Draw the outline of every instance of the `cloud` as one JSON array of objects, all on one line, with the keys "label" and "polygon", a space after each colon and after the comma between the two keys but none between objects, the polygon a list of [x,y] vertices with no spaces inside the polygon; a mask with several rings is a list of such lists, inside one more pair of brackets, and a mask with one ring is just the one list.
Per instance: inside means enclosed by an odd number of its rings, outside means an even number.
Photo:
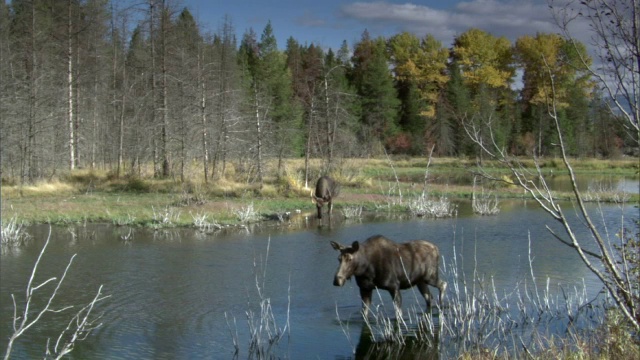
[{"label": "cloud", "polygon": [[308,10],[306,10],[303,14],[295,19],[295,24],[306,27],[323,27],[327,25],[327,22],[323,19],[319,18]]},{"label": "cloud", "polygon": [[442,21],[442,17],[449,15],[445,12],[433,9],[425,6],[408,3],[404,4],[391,4],[384,2],[358,2],[353,4],[342,6],[342,12],[344,16],[356,19],[402,23],[405,22],[422,23],[426,21]]},{"label": "cloud", "polygon": [[527,34],[533,35],[539,32],[558,32],[545,0],[532,1],[520,0],[471,0],[461,2],[447,9],[436,9],[432,7],[410,3],[400,4],[394,4],[382,1],[372,2],[358,2],[342,6],[340,13],[342,17],[359,23],[370,30],[373,35],[381,35],[388,36],[403,31],[414,33],[419,36],[430,34],[442,41],[445,46],[451,44],[455,36],[464,32],[471,28],[479,28],[496,36],[504,36],[513,41],[518,37]]}]

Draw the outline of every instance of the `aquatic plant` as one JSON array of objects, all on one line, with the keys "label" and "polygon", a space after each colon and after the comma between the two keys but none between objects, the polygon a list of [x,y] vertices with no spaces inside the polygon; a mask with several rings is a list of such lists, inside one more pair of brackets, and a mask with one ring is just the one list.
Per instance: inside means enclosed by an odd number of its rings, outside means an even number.
[{"label": "aquatic plant", "polygon": [[[288,289],[286,318],[283,325],[279,325],[272,307],[271,298],[267,296],[265,283],[267,276],[267,267],[269,255],[270,243],[270,237],[267,242],[267,247],[264,259],[259,262],[254,258],[255,287],[257,296],[257,308],[249,300],[248,308],[245,312],[249,334],[248,354],[248,358],[255,358],[259,359],[272,358],[274,349],[285,335],[290,336],[290,320],[291,291],[290,284]],[[235,350],[235,354],[237,357],[240,350],[237,323],[235,317],[225,312],[225,318],[231,335]],[[232,317],[233,327],[231,324],[229,317]]]},{"label": "aquatic plant", "polygon": [[254,207],[254,206],[253,202],[245,206],[240,207],[239,209],[235,210],[235,214],[239,222],[244,223],[246,223],[258,220],[259,216]]},{"label": "aquatic plant", "polygon": [[152,207],[153,215],[153,221],[156,227],[173,227],[178,222],[180,215],[180,211],[175,210],[174,208],[168,207],[157,209],[154,207]]},{"label": "aquatic plant", "polygon": [[473,185],[472,200],[472,208],[474,213],[482,215],[495,215],[500,212],[499,203],[497,195],[493,195],[493,199],[491,192],[487,194],[484,193],[484,188],[481,188],[480,194],[476,194],[476,177],[474,177]]},{"label": "aquatic plant", "polygon": [[346,219],[357,219],[361,218],[362,214],[362,211],[363,207],[361,206],[348,206],[343,208],[342,207],[341,211],[343,215]]},{"label": "aquatic plant", "polygon": [[18,222],[17,218],[14,214],[6,223],[3,223],[1,227],[0,242],[2,246],[9,246],[11,247],[23,245],[27,241],[30,239],[30,235],[25,231],[22,223]]},{"label": "aquatic plant", "polygon": [[450,201],[446,196],[442,196],[437,199],[431,199],[428,195],[424,194],[410,200],[406,205],[408,210],[412,215],[420,217],[426,217],[439,218],[456,216],[457,206]]}]

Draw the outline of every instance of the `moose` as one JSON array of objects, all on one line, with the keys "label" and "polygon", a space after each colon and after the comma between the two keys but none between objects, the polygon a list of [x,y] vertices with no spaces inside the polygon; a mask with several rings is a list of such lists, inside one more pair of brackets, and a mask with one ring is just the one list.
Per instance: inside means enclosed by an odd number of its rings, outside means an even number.
[{"label": "moose", "polygon": [[316,204],[317,210],[317,215],[318,219],[322,219],[322,208],[325,203],[328,205],[328,213],[331,217],[332,209],[332,202],[335,197],[339,194],[339,186],[331,177],[323,176],[318,179],[314,193],[313,189],[311,193],[312,201]]},{"label": "moose", "polygon": [[333,285],[342,287],[349,278],[355,276],[363,304],[363,316],[366,317],[372,300],[372,293],[375,288],[387,290],[393,299],[397,314],[401,314],[401,308],[402,300],[400,290],[417,286],[426,301],[426,309],[430,311],[432,298],[428,285],[438,288],[439,292],[439,302],[441,306],[447,283],[439,279],[439,250],[437,246],[427,241],[421,240],[416,240],[400,244],[394,242],[381,235],[374,235],[361,243],[355,241],[349,246],[344,246],[331,240],[332,247],[340,252],[338,259],[340,263],[334,278]]}]

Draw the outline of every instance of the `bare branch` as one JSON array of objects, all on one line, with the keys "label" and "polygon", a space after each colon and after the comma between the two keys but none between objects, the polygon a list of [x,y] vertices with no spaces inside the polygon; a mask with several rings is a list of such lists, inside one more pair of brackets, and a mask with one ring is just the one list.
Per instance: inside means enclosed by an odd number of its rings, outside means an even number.
[{"label": "bare branch", "polygon": [[[61,313],[74,307],[72,306],[65,306],[58,309],[52,308],[52,303],[58,294],[61,287],[72,264],[76,254],[71,257],[62,275],[59,280],[55,277],[50,278],[36,286],[32,286],[39,265],[49,243],[51,235],[51,228],[49,228],[49,233],[46,241],[33,267],[32,272],[28,281],[25,293],[25,303],[24,308],[18,317],[18,308],[14,294],[11,295],[13,302],[14,309],[13,322],[13,333],[9,338],[6,351],[4,358],[6,360],[10,358],[13,345],[17,339],[33,326],[37,324],[46,313]],[[89,316],[95,304],[107,297],[100,297],[102,288],[102,285],[91,303],[78,311],[71,319],[70,324],[75,321],[79,321],[71,341],[67,342],[68,348],[63,348],[63,350],[57,358],[71,351],[75,342],[83,339],[90,330],[99,326],[93,326],[94,320],[90,320]],[[39,290],[44,290],[46,285],[53,282],[56,286],[49,295],[46,303],[40,310],[35,312],[35,317],[31,319],[32,312],[31,307]],[[62,336],[71,326],[67,326],[60,336]],[[47,344],[47,354],[50,354],[48,348]]]}]

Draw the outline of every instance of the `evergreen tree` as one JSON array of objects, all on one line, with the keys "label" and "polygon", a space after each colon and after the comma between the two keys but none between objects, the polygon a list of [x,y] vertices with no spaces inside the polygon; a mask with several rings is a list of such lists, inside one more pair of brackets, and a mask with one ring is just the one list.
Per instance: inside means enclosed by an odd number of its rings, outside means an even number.
[{"label": "evergreen tree", "polygon": [[[264,176],[263,171],[264,151],[268,150],[278,157],[278,174],[282,171],[282,161],[285,156],[302,153],[300,130],[300,123],[301,113],[293,100],[293,92],[291,84],[291,75],[286,65],[286,55],[277,49],[277,44],[270,21],[266,26],[261,36],[260,42],[256,41],[255,33],[251,31],[246,33],[241,44],[239,58],[246,75],[246,82],[250,89],[253,98],[251,107],[255,122],[256,142],[256,157],[258,172],[258,182],[262,185]],[[267,150],[264,145],[269,145]],[[268,144],[264,140],[270,140]]]},{"label": "evergreen tree", "polygon": [[[361,120],[363,127],[361,136],[363,143],[373,147],[378,143],[384,146],[387,141],[397,134],[398,128],[397,120],[398,110],[400,104],[389,68],[389,64],[386,52],[386,42],[384,38],[379,38],[375,40],[370,39],[369,34],[365,31],[360,42],[356,45],[352,60],[353,64],[352,77],[360,99],[362,111]],[[377,152],[375,147],[368,150]]]}]

